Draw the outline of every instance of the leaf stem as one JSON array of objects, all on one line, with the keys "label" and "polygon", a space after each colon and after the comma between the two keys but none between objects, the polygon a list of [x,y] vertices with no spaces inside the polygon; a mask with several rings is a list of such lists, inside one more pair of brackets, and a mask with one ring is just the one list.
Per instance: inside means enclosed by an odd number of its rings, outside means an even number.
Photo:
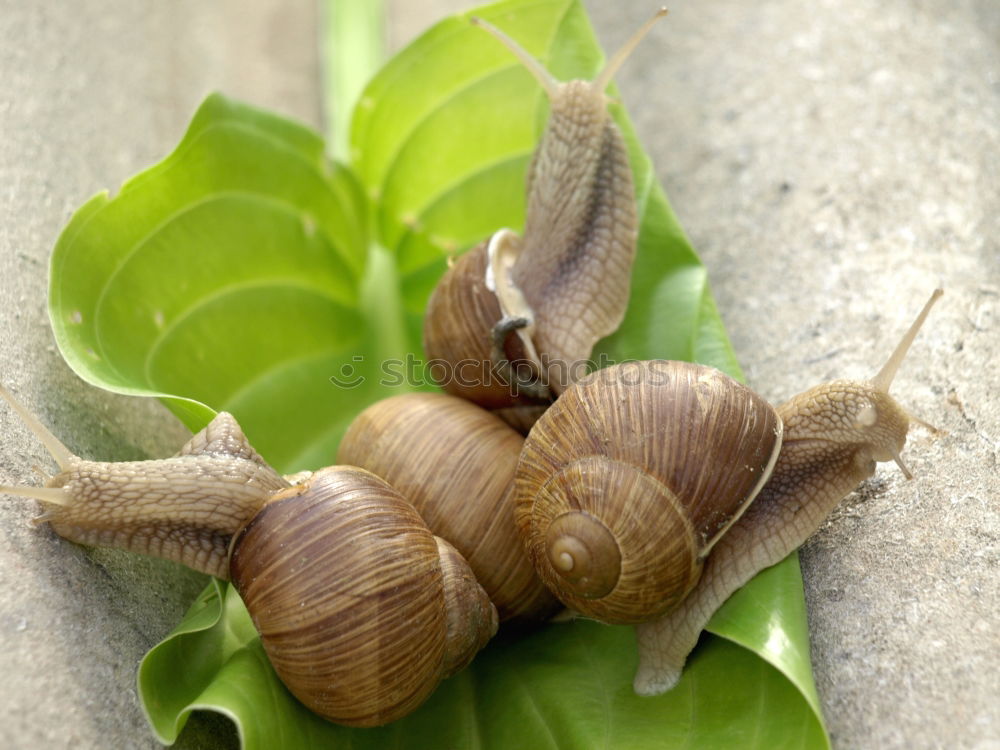
[{"label": "leaf stem", "polygon": [[402,304],[398,270],[395,256],[380,245],[371,243],[365,273],[361,283],[361,308],[372,329],[373,350],[379,366],[391,359],[401,359],[408,350],[405,329],[405,315]]},{"label": "leaf stem", "polygon": [[320,0],[320,41],[322,92],[327,150],[334,158],[344,162],[349,162],[349,135],[351,118],[355,104],[367,82],[384,61],[384,0]]}]

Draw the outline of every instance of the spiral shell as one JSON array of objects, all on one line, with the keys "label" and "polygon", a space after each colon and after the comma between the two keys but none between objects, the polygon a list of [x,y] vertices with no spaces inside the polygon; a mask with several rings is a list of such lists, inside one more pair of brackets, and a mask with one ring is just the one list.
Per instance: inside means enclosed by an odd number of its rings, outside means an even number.
[{"label": "spiral shell", "polygon": [[276,494],[233,540],[230,575],[250,613],[269,659],[288,689],[311,710],[338,723],[354,726],[376,726],[400,718],[426,699],[441,680],[465,666],[497,630],[496,612],[460,555],[445,541],[432,535],[414,509],[398,492],[373,474],[355,467],[335,466],[316,472],[308,481]]},{"label": "spiral shell", "polygon": [[781,445],[781,422],[773,408],[753,392],[713,368],[680,362],[653,361],[625,363],[591,374],[566,391],[533,427],[522,452],[515,481],[515,518],[528,554],[543,580],[569,608],[609,623],[638,623],[655,617],[677,605],[698,580],[703,562],[712,546],[747,507],[769,475]]},{"label": "spiral shell", "polygon": [[562,608],[536,574],[524,554],[514,522],[512,501],[513,477],[524,439],[498,418],[463,399],[444,394],[414,393],[389,398],[371,405],[355,419],[342,440],[338,454],[339,462],[363,467],[386,480],[412,503],[433,533],[449,540],[460,551],[498,611],[500,619],[539,620]]},{"label": "spiral shell", "polygon": [[[428,301],[424,317],[423,342],[430,377],[448,393],[468,400],[487,410],[510,410],[515,426],[525,418],[519,412],[526,408],[528,415],[537,411],[537,406],[549,403],[547,399],[540,399],[522,394],[510,379],[511,373],[502,371],[493,360],[492,327],[510,312],[488,280],[491,250],[498,252],[514,252],[510,245],[519,245],[520,240],[510,232],[499,232],[457,259],[440,281]],[[526,378],[538,373],[534,354],[523,331],[509,333],[504,341],[503,352],[514,371]],[[528,426],[535,421],[529,417]]]}]

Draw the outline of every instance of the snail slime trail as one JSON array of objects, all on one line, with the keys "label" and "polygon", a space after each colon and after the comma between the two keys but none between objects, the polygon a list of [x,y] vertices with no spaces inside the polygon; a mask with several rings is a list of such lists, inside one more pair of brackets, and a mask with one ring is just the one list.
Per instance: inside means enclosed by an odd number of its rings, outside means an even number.
[{"label": "snail slime trail", "polygon": [[528,554],[545,584],[571,609],[604,622],[636,624],[639,652],[635,691],[649,696],[674,687],[704,625],[727,598],[761,570],[776,563],[801,546],[846,495],[874,473],[877,461],[895,461],[909,479],[901,454],[911,422],[917,422],[887,393],[892,380],[941,290],[936,290],[883,368],[871,381],[837,380],[814,387],[776,408],[720,371],[691,363],[660,361],[622,363],[594,373],[573,385],[540,417],[525,442],[515,476],[515,518]]},{"label": "snail slime trail", "polygon": [[551,401],[583,374],[595,342],[619,328],[627,306],[638,231],[635,190],[623,137],[609,113],[605,88],[634,48],[666,10],[661,8],[610,60],[594,81],[576,80],[560,82],[508,35],[482,19],[472,19],[506,46],[541,85],[550,102],[550,116],[528,170],[525,231],[522,238],[509,229],[501,229],[461,257],[443,277],[429,299],[424,321],[423,345],[428,359],[449,362],[453,371],[459,362],[480,362],[483,372],[498,376],[485,383],[465,384],[451,380],[438,383],[448,392],[495,411],[523,434]]}]

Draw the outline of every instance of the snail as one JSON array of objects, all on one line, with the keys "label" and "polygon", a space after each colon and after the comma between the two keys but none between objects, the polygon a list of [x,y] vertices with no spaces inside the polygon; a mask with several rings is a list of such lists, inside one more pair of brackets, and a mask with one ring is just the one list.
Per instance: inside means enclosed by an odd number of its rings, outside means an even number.
[{"label": "snail", "polygon": [[935,429],[908,414],[887,392],[893,378],[941,290],[936,290],[882,369],[869,381],[838,380],[815,387],[774,408],[748,389],[717,370],[695,364],[661,361],[622,363],[591,374],[568,389],[536,422],[525,442],[515,477],[515,516],[526,550],[543,580],[569,608],[600,621],[636,625],[640,660],[633,687],[639,694],[661,694],[675,685],[703,627],[722,603],[759,571],[777,563],[801,545],[841,500],[874,472],[877,461],[894,460],[908,479],[912,476],[900,457],[911,421]]},{"label": "snail", "polygon": [[423,337],[425,353],[430,361],[449,364],[429,373],[447,392],[469,399],[487,409],[497,410],[516,427],[525,431],[550,401],[584,373],[594,342],[617,329],[625,314],[638,232],[635,191],[625,143],[607,108],[606,90],[611,78],[656,20],[667,13],[661,8],[620,50],[593,81],[573,80],[562,84],[506,34],[481,19],[472,19],[504,43],[540,83],[550,100],[550,117],[528,171],[524,237],[503,228],[457,260],[434,289],[425,310]]},{"label": "snail", "polygon": [[248,443],[234,417],[222,411],[171,459],[110,463],[79,459],[2,388],[2,394],[51,453],[60,470],[41,487],[0,487],[0,491],[41,500],[46,511],[37,521],[48,521],[59,535],[82,544],[119,547],[180,562],[194,569],[232,581],[248,609],[269,659],[282,682],[308,708],[332,721],[351,726],[375,726],[396,720],[419,706],[441,680],[466,666],[497,629],[497,613],[461,555],[446,541],[432,534],[411,504],[387,482],[362,469],[349,466],[327,467],[292,485],[272,469]]},{"label": "snail", "polygon": [[500,621],[515,620],[525,623],[544,619],[563,608],[537,576],[523,551],[513,520],[512,496],[514,473],[524,439],[502,419],[462,398],[440,393],[409,393],[380,400],[362,411],[350,425],[339,445],[337,462],[362,467],[386,480],[411,502],[432,531],[452,543],[468,563],[479,582],[497,608]]}]

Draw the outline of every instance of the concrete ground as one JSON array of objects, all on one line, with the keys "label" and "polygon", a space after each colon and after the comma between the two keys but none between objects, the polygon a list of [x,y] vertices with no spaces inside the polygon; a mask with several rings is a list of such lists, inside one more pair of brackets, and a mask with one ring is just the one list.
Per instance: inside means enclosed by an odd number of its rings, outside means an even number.
[{"label": "concrete ground", "polygon": [[[993,0],[820,0],[816,2],[705,0],[675,6],[618,77],[623,96],[683,224],[710,270],[715,296],[751,385],[774,402],[831,377],[863,377],[877,368],[935,285],[946,290],[892,390],[916,414],[948,432],[940,438],[915,428],[905,453],[914,481],[889,465],[844,504],[802,551],[816,679],[831,735],[837,748],[1000,748],[1000,599],[997,453],[1000,436],[1000,320],[1000,6]],[[76,380],[54,348],[45,310],[47,257],[70,212],[98,189],[111,188],[172,149],[202,95],[216,88],[318,125],[320,114],[312,2],[125,3],[0,0],[0,379],[80,454],[118,460],[170,454],[184,441],[184,431],[157,403],[100,393]],[[169,564],[77,547],[30,523],[37,507],[4,499],[0,517],[0,747],[156,748],[135,701],[134,670],[144,651],[172,628],[204,581]],[[44,453],[8,410],[0,408],[0,484],[31,482]],[[587,3],[606,48],[615,48],[653,9],[649,2]],[[392,41],[397,46],[436,18],[468,3],[392,1]],[[233,735],[221,719],[195,718],[177,747],[232,747]]]}]

